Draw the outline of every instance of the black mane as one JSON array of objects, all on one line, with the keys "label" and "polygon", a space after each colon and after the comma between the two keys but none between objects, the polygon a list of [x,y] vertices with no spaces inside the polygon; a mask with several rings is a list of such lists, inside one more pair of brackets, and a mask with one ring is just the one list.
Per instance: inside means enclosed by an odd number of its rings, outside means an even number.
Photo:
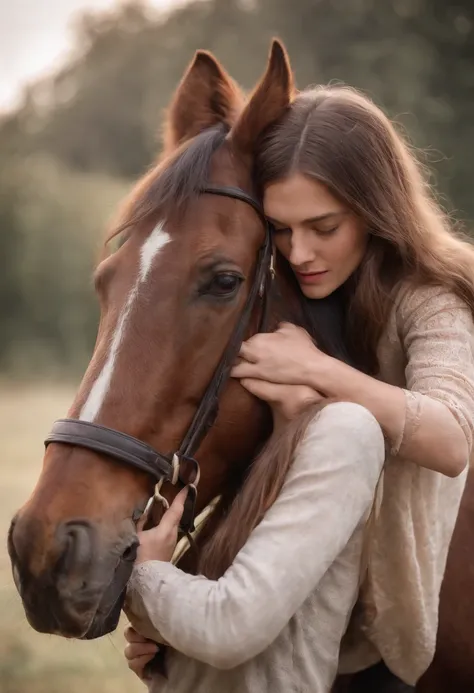
[{"label": "black mane", "polygon": [[151,170],[134,190],[123,217],[120,221],[118,232],[131,227],[158,213],[165,217],[178,212],[184,212],[189,203],[196,198],[200,190],[209,178],[210,166],[213,155],[224,142],[228,129],[225,125],[219,124],[200,133],[179,149],[176,154]]}]

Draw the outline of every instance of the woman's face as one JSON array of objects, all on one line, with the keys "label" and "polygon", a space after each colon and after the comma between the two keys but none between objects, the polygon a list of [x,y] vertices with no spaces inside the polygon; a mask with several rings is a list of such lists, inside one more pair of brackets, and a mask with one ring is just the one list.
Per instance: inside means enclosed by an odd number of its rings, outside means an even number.
[{"label": "woman's face", "polygon": [[288,261],[294,272],[304,295],[312,299],[319,299],[328,296],[344,283],[360,264],[366,249],[368,233],[363,222],[331,193],[325,185],[301,174],[295,174],[271,184],[265,189],[264,200],[265,213],[276,229],[274,237],[277,248]]}]

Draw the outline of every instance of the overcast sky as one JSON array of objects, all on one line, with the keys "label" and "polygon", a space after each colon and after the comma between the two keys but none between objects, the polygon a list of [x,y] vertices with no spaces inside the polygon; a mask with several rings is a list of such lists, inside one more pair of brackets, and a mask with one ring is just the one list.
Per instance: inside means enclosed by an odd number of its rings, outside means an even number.
[{"label": "overcast sky", "polygon": [[[82,10],[105,9],[117,4],[119,0],[0,0],[0,111],[14,106],[20,94],[22,85],[52,69],[57,64],[61,62],[61,57],[67,52],[72,40],[70,25],[76,14]],[[148,0],[149,4],[158,8],[167,9],[183,0]]]}]

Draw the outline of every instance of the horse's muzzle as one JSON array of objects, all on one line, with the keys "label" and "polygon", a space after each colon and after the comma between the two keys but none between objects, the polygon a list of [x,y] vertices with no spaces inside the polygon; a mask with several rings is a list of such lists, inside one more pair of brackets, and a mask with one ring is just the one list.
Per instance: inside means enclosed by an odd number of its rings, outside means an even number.
[{"label": "horse's muzzle", "polygon": [[92,639],[113,631],[117,626],[125,595],[126,586],[133,568],[138,546],[136,535],[132,534],[107,549],[99,544],[95,527],[85,520],[65,523],[57,533],[54,554],[44,558],[39,571],[35,571],[36,565],[31,565],[29,548],[32,531],[26,534],[20,518],[12,522],[8,538],[8,547],[15,583],[23,602],[27,618],[31,626],[39,632],[59,635],[67,638]]}]

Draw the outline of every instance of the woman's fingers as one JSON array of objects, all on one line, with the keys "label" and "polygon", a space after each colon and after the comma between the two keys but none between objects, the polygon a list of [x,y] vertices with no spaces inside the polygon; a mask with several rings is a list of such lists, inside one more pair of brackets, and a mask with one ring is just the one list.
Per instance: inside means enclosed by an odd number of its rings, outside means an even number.
[{"label": "woman's fingers", "polygon": [[252,363],[247,361],[241,361],[232,368],[231,372],[231,376],[235,378],[254,378],[252,379],[260,378],[264,379],[262,373],[262,369],[260,365],[256,363]]},{"label": "woman's fingers", "polygon": [[157,644],[141,635],[133,627],[129,626],[126,629],[124,634],[128,644],[124,647],[124,655],[128,662],[128,666],[140,679],[144,680],[144,671],[145,667],[153,658],[159,649]]},{"label": "woman's fingers", "polygon": [[168,510],[164,514],[158,526],[162,532],[172,532],[177,531],[184,511],[184,506],[188,492],[188,488],[186,487],[176,495]]},{"label": "woman's fingers", "polygon": [[231,372],[231,376],[238,379],[248,377],[251,375],[252,369],[252,365],[247,362],[243,361],[233,366]]},{"label": "woman's fingers", "polygon": [[240,381],[242,386],[255,396],[269,403],[273,403],[279,401],[282,395],[282,386],[278,384],[267,381],[254,378],[244,378]]},{"label": "woman's fingers", "polygon": [[128,661],[128,666],[141,680],[145,680],[144,671],[147,664],[152,660],[154,655],[143,655]]},{"label": "woman's fingers", "polygon": [[294,330],[301,329],[294,325],[294,324],[283,321],[278,324],[278,326],[277,331],[281,332],[283,331],[288,332]]},{"label": "woman's fingers", "polygon": [[304,336],[312,342],[313,342],[312,338],[307,331],[303,328],[292,323],[284,322],[280,322],[277,329],[276,333],[286,335],[292,336],[297,335]]},{"label": "woman's fingers", "polygon": [[146,509],[148,510],[145,510],[137,522],[136,527],[137,534],[138,533],[143,531],[149,517],[150,512],[150,508]]},{"label": "woman's fingers", "polygon": [[258,360],[255,353],[254,344],[249,340],[242,343],[239,352],[239,356],[252,364]]},{"label": "woman's fingers", "polygon": [[130,661],[134,660],[138,658],[147,657],[151,660],[158,650],[158,646],[152,642],[147,642],[145,643],[130,643],[125,646],[124,652],[126,659]]},{"label": "woman's fingers", "polygon": [[185,501],[188,491],[188,487],[184,487],[177,495],[168,509],[163,515],[158,525],[150,529],[138,533],[139,545],[135,565],[154,560],[165,561],[171,561],[177,541],[179,524],[183,514]]},{"label": "woman's fingers", "polygon": [[124,637],[128,643],[141,643],[152,642],[143,636],[139,633],[129,624],[124,631]]}]

